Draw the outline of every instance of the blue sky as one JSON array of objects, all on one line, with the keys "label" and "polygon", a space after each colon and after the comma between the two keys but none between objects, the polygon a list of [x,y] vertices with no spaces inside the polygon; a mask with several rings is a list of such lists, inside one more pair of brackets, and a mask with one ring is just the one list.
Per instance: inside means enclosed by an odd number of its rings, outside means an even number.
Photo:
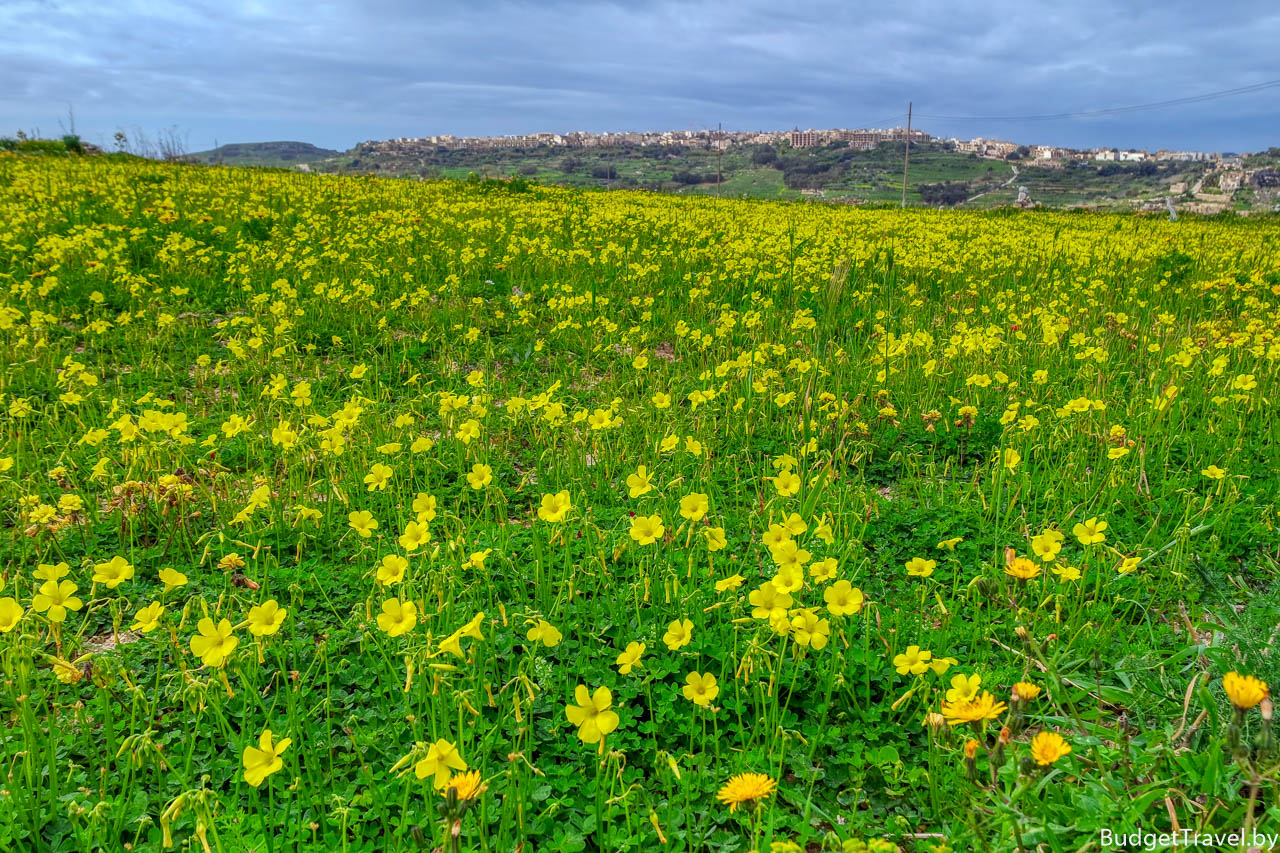
[{"label": "blue sky", "polygon": [[1185,106],[1096,118],[1043,121],[967,121],[930,116],[1020,116],[1077,111],[1164,100],[1280,79],[1280,4],[1273,2],[1008,1],[895,3],[692,0],[685,2],[529,2],[373,0],[362,2],[153,2],[149,0],[0,0],[0,134],[36,130],[51,136],[65,129],[69,104],[82,137],[104,143],[116,131],[177,129],[191,151],[226,142],[295,139],[343,150],[361,140],[438,134],[489,135],[542,131],[730,128],[852,127],[901,123],[909,100],[915,101],[916,125],[937,135],[984,136],[1047,144],[1250,151],[1280,144],[1280,88]]}]

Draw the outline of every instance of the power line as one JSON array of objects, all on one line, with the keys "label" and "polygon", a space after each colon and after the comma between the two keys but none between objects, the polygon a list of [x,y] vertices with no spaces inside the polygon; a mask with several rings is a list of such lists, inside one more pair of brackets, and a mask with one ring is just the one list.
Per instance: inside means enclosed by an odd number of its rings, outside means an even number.
[{"label": "power line", "polygon": [[1000,115],[990,116],[973,116],[930,114],[920,114],[925,118],[959,121],[1041,121],[1104,116],[1156,109],[1196,103],[1234,96],[1252,93],[1280,86],[1280,79],[1236,88],[1149,103],[1083,111],[1021,116]]}]

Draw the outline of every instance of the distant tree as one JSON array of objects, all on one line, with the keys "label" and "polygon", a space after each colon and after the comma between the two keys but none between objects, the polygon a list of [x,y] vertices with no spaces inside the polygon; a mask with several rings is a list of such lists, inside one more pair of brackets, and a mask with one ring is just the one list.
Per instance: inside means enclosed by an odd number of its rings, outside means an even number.
[{"label": "distant tree", "polygon": [[673,181],[684,185],[694,185],[702,183],[715,182],[715,175],[700,174],[691,170],[685,170],[673,173],[672,178]]},{"label": "distant tree", "polygon": [[921,184],[916,188],[925,204],[952,206],[966,200],[970,195],[970,187],[967,182],[959,181],[945,181],[947,182]]},{"label": "distant tree", "polygon": [[584,167],[584,162],[581,158],[573,156],[566,156],[560,163],[560,170],[568,174],[574,173],[579,171]]},{"label": "distant tree", "polygon": [[778,153],[774,147],[767,145],[763,145],[756,148],[752,155],[752,162],[756,165],[765,166],[775,164],[778,160]]},{"label": "distant tree", "polygon": [[606,164],[592,168],[591,177],[600,180],[612,180],[618,177],[616,169],[612,164]]}]

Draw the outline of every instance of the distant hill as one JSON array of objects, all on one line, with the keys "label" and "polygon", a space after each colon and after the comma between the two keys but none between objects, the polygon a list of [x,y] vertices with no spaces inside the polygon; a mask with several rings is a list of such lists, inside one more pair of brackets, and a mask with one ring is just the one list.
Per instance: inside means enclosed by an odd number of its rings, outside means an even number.
[{"label": "distant hill", "polygon": [[309,143],[293,141],[269,141],[270,142],[235,143],[222,145],[217,148],[188,155],[188,159],[202,163],[222,163],[227,165],[246,166],[256,165],[267,166],[291,166],[332,157],[342,153],[335,150],[321,148]]},{"label": "distant hill", "polygon": [[[195,162],[297,169],[321,173],[364,174],[414,178],[521,177],[543,184],[601,188],[627,188],[676,193],[807,200],[859,205],[899,205],[901,200],[904,152],[901,143],[883,143],[867,151],[840,144],[794,149],[788,145],[743,144],[719,153],[709,147],[624,144],[586,149],[549,146],[452,149],[423,140],[364,141],[345,153],[289,141],[230,144],[189,156]],[[1184,211],[1202,213],[1280,211],[1280,185],[1271,185],[1280,162],[1280,148],[1247,157],[1243,166],[1177,160],[1118,163],[1086,161],[1046,162],[1021,156],[998,160],[958,151],[936,141],[912,146],[906,201],[911,205],[981,208],[1008,206],[1164,211],[1169,197]]]}]

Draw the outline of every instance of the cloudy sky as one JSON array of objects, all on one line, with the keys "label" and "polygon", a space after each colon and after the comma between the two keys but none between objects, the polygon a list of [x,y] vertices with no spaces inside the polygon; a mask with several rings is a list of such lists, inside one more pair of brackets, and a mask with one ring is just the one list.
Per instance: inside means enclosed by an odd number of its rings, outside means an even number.
[{"label": "cloudy sky", "polygon": [[344,150],[360,140],[438,134],[491,135],[540,131],[690,129],[724,125],[727,129],[886,126],[903,122],[908,100],[915,102],[916,125],[939,136],[995,136],[1028,143],[1245,151],[1280,145],[1280,88],[1182,106],[1101,116],[1034,121],[1022,117],[1084,111],[1192,96],[1280,79],[1280,5],[1272,0],[1206,2],[1113,0],[1025,0],[793,3],[751,0],[491,2],[487,0],[370,0],[307,3],[270,0],[0,0],[0,135],[22,130],[61,133],[73,108],[77,130],[89,141],[106,142],[116,129],[178,130],[192,151],[227,142],[295,139]]}]

